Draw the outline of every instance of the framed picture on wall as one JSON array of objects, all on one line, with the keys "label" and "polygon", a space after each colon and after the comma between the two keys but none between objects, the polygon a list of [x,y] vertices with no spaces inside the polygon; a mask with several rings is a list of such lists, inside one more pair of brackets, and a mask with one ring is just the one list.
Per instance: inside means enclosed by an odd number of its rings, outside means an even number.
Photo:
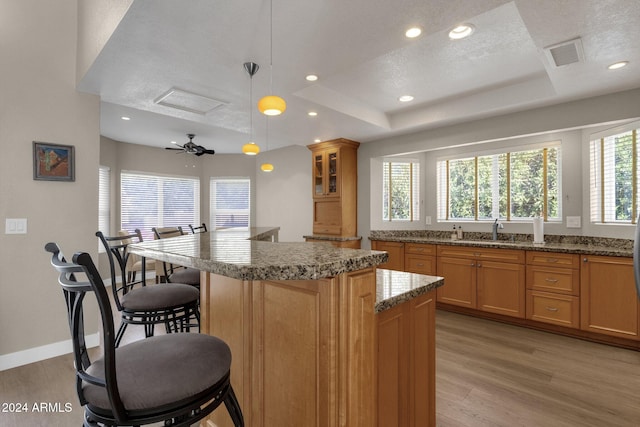
[{"label": "framed picture on wall", "polygon": [[74,146],[33,141],[33,180],[60,181],[75,181],[75,159]]}]

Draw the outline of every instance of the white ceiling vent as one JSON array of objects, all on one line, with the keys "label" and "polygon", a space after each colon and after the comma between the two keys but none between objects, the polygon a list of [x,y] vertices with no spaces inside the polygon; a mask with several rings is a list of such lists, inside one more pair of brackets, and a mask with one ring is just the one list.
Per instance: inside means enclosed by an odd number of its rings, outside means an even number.
[{"label": "white ceiling vent", "polygon": [[584,61],[584,54],[581,39],[577,38],[572,40],[567,41],[551,46],[545,47],[544,51],[548,58],[551,64],[553,64],[557,67],[559,67],[575,63]]},{"label": "white ceiling vent", "polygon": [[222,105],[226,105],[226,102],[200,95],[181,90],[176,88],[173,88],[153,101],[157,104],[185,111],[204,115],[216,108]]}]

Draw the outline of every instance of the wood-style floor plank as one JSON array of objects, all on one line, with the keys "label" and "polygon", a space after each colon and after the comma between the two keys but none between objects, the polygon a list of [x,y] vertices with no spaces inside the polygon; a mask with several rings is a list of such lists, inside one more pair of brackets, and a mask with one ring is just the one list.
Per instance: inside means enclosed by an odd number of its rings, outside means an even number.
[{"label": "wood-style floor plank", "polygon": [[640,352],[632,351],[452,313],[438,311],[436,318],[437,378],[437,426],[442,427],[512,426],[621,427],[640,427]]}]

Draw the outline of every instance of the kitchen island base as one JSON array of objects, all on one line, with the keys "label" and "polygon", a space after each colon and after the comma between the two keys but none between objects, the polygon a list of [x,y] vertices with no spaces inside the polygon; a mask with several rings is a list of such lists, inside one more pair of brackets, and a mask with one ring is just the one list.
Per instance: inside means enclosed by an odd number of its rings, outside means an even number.
[{"label": "kitchen island base", "polygon": [[[355,426],[370,427],[376,425],[376,329],[375,325],[376,279],[374,267],[316,280],[264,280],[244,281],[203,271],[201,281],[201,332],[220,337],[227,342],[233,354],[231,381],[243,411],[246,425],[254,427],[285,426]],[[217,411],[204,425],[222,427],[233,426],[230,419],[224,411]]]}]

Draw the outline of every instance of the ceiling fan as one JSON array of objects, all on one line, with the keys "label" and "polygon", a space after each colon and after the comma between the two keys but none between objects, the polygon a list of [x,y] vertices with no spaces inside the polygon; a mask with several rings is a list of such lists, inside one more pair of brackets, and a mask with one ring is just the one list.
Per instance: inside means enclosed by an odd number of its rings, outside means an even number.
[{"label": "ceiling fan", "polygon": [[216,154],[214,150],[207,149],[202,146],[196,144],[192,141],[196,134],[187,134],[189,141],[183,145],[175,144],[181,148],[166,147],[167,150],[172,150],[181,151],[188,154],[193,154],[197,156],[201,156],[204,154],[212,154],[210,155]]}]

